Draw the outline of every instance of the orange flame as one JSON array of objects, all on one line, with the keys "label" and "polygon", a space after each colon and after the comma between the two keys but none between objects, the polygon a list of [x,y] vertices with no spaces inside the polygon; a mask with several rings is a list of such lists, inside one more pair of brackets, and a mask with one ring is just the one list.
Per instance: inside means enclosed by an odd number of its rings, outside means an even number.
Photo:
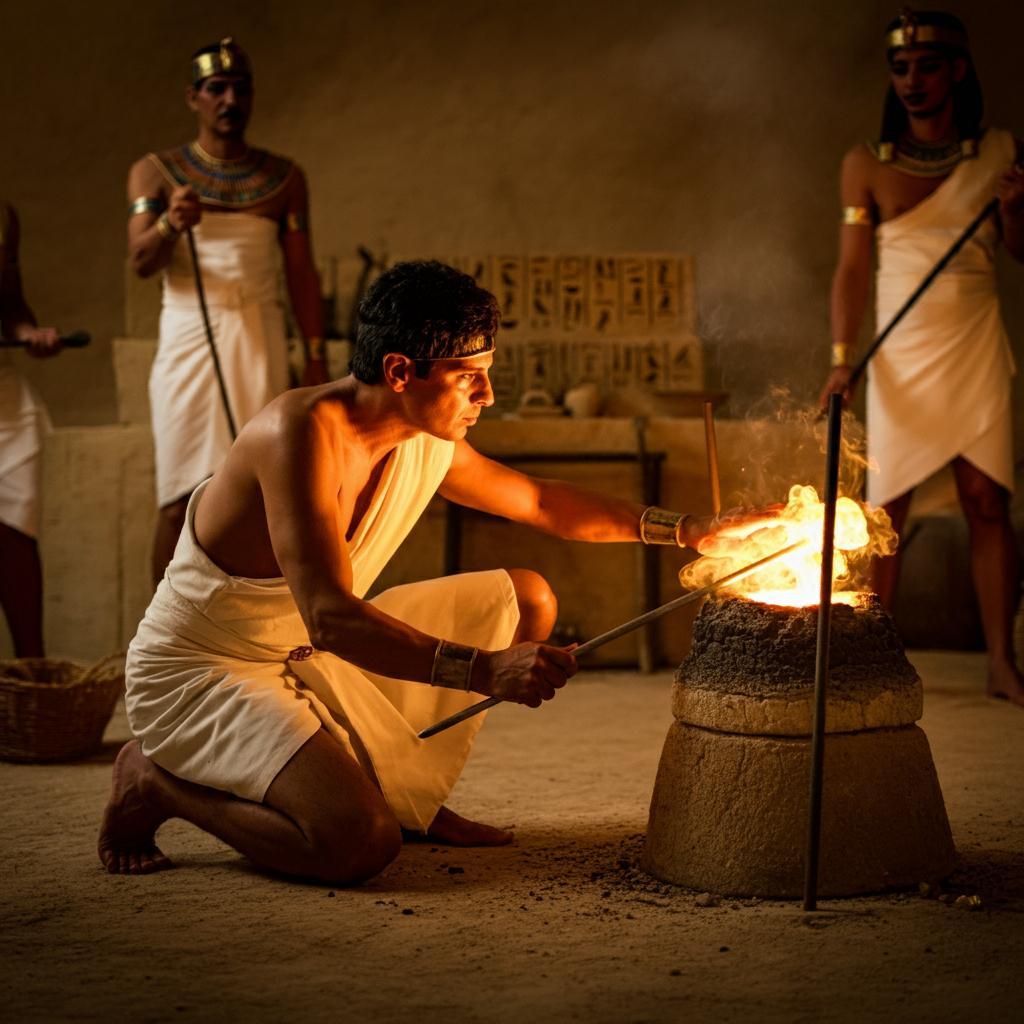
[{"label": "orange flame", "polygon": [[[701,557],[680,570],[680,582],[690,590],[706,586],[725,575],[789,545],[804,541],[800,548],[759,571],[723,587],[724,591],[768,604],[796,607],[815,605],[819,603],[824,507],[813,486],[795,485],[790,489],[788,502],[776,518],[765,518],[729,525],[698,544]],[[862,506],[846,496],[837,501],[833,563],[833,603],[858,604],[859,592],[848,588],[852,585],[851,559],[868,554],[889,555],[895,550],[896,536],[885,510]]]}]

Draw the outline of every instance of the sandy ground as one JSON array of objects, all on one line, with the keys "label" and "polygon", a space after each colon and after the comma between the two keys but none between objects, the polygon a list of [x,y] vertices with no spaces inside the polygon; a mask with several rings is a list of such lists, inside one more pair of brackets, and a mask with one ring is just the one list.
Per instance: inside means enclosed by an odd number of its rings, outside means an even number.
[{"label": "sandy ground", "polygon": [[[114,717],[103,752],[87,762],[60,766],[1,765],[2,1019],[13,1021],[515,1021],[566,1020],[605,1021],[1018,1021],[1024,1019],[1024,712],[982,698],[983,661],[978,655],[920,653],[911,656],[926,681],[925,719],[961,860],[940,899],[900,893],[821,904],[820,912],[806,916],[797,904],[726,898],[719,901],[647,879],[636,866],[655,771],[669,718],[669,672],[643,679],[624,673],[586,673],[543,712],[507,707],[493,713],[450,804],[457,810],[500,824],[517,823],[518,843],[503,850],[464,851],[411,844],[382,876],[357,890],[336,890],[264,877],[233,851],[179,821],[165,826],[159,838],[178,868],[144,878],[112,878],[102,872],[93,849],[114,752],[128,733],[122,713]],[[981,895],[980,910],[957,909],[951,899],[961,893]]]}]

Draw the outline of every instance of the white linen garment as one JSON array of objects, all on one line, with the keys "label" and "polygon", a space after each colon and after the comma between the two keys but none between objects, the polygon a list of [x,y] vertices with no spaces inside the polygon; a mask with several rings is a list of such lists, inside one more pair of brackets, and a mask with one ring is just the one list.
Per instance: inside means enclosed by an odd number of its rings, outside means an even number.
[{"label": "white linen garment", "polygon": [[[1011,379],[1015,369],[996,290],[994,255],[999,233],[993,219],[988,220],[941,273],[888,338],[869,365],[867,396],[868,453],[880,471],[868,473],[867,496],[872,505],[883,505],[921,483],[960,455],[1002,486],[1013,490]],[[995,195],[998,182],[1015,160],[1015,143],[1010,133],[989,128],[981,140],[977,158],[963,160],[937,190],[913,208],[877,227],[878,261],[876,309],[878,329],[882,329],[965,228]]]},{"label": "white linen garment", "polygon": [[[308,643],[307,632],[285,579],[253,580],[228,576],[207,557],[194,538],[194,513],[205,484],[195,490],[174,557],[129,649],[127,664],[127,708],[131,726],[147,756],[178,777],[258,802],[293,754],[322,726],[375,779],[402,826],[425,832],[460,774],[484,715],[480,715],[425,741],[416,736],[421,729],[480,700],[480,695],[387,678],[362,670],[328,653],[317,652],[307,659],[289,659],[290,652]],[[371,600],[375,606],[431,635],[487,649],[500,649],[510,645],[520,616],[509,574],[494,569],[394,587]],[[450,467],[454,444],[422,434],[397,446],[384,470],[378,489],[350,544],[355,595],[363,596],[419,517]]]},{"label": "white linen garment", "polygon": [[[288,386],[288,363],[283,312],[278,297],[280,258],[277,221],[246,213],[205,212],[193,232],[214,339],[237,430]],[[158,505],[165,506],[185,496],[219,467],[232,443],[201,313],[187,240],[183,235],[175,244],[170,263],[164,275],[158,350],[150,373],[149,388],[154,439]]]},{"label": "white linen garment", "polygon": [[38,536],[40,517],[40,458],[43,439],[51,428],[49,417],[44,406],[27,380],[17,371],[8,353],[0,353],[0,522],[32,537]]}]

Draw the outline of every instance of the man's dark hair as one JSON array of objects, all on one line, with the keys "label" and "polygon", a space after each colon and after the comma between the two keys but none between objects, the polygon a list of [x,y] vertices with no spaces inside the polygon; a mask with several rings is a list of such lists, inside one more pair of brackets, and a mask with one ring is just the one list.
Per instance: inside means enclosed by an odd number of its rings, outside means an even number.
[{"label": "man's dark hair", "polygon": [[[964,23],[954,15],[941,11],[914,11],[913,16],[917,24],[948,30],[953,35],[963,37],[964,45],[921,40],[913,45],[937,52],[951,62],[957,58],[963,58],[967,64],[962,81],[953,83],[952,94],[954,123],[961,143],[974,142],[974,149],[980,136],[984,104],[981,86],[966,44],[967,32]],[[890,84],[884,104],[880,142],[896,144],[908,128],[909,115]],[[902,18],[898,16],[885,28],[886,37],[901,27]],[[887,51],[887,59],[891,60],[900,47],[889,47]]]},{"label": "man's dark hair", "polygon": [[485,338],[490,348],[498,328],[499,308],[493,295],[478,285],[472,277],[437,261],[409,261],[396,264],[375,281],[359,305],[357,338],[349,369],[362,382],[372,384],[381,382],[384,355],[391,352],[401,353],[417,361],[416,372],[419,377],[428,376],[432,360],[468,356],[481,348],[480,339]]}]

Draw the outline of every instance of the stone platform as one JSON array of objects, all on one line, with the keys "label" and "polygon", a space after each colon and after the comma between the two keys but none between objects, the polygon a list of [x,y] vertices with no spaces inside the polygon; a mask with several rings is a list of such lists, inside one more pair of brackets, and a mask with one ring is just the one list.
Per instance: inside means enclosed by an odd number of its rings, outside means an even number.
[{"label": "stone platform", "polygon": [[[659,878],[701,890],[770,897],[798,897],[803,890],[805,836],[807,825],[817,608],[787,609],[732,598],[707,602],[695,622],[692,651],[679,668],[673,690],[674,721],[666,739],[651,805],[643,866]],[[831,675],[827,706],[819,893],[824,896],[849,895],[915,885],[945,876],[953,866],[952,838],[927,739],[915,724],[922,714],[922,683],[906,657],[891,620],[873,596],[857,607],[833,607]]]}]

